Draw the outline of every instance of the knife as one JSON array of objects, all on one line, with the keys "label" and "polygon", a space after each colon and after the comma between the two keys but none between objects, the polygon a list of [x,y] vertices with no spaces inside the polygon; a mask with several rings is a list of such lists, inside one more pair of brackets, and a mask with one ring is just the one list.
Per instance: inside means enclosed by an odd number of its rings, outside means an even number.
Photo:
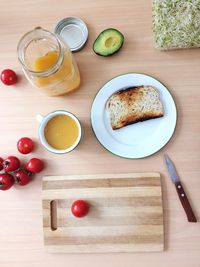
[{"label": "knife", "polygon": [[189,201],[181,183],[179,176],[172,161],[170,159],[167,154],[164,154],[164,160],[166,165],[172,181],[175,185],[179,198],[187,216],[188,221],[191,222],[197,222],[197,220],[191,207]]}]

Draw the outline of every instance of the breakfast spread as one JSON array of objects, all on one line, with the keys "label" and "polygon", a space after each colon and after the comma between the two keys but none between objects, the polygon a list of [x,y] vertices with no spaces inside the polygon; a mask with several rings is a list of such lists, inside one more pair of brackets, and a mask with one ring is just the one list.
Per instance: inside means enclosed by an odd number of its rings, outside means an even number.
[{"label": "breakfast spread", "polygon": [[[160,173],[131,173],[129,174],[95,175],[55,176],[57,177],[47,176],[43,178],[43,219],[44,239],[49,249],[68,252],[121,252],[144,251],[162,251],[164,246],[164,238],[162,196],[160,177]],[[115,78],[106,84],[110,91],[105,90],[100,102],[102,114],[96,100],[97,108],[95,119],[90,121],[96,121],[98,131],[104,131],[101,125],[101,118],[105,126],[103,146],[113,153],[126,158],[141,158],[155,153],[168,142],[174,131],[176,123],[176,109],[173,99],[168,91],[161,83],[149,76],[135,73],[134,80],[132,86],[115,88]],[[87,39],[87,29],[80,43],[72,42],[71,32],[75,36],[86,26],[77,18],[63,19],[55,30],[55,34],[38,27],[23,36],[18,45],[18,55],[25,75],[32,84],[41,89],[50,96],[56,96],[66,94],[80,87],[80,77],[79,70],[71,51],[77,51],[84,45]],[[153,21],[156,47],[160,49],[165,49],[200,46],[200,41],[195,32],[194,36],[186,41],[190,30],[197,29],[189,21],[186,15],[191,13],[189,3],[181,6],[184,10],[184,17],[176,12],[175,19],[180,18],[179,28],[172,18],[174,14],[171,10],[178,6],[178,2],[161,1],[153,0],[153,6],[154,10]],[[60,154],[70,152],[76,148],[80,142],[82,135],[82,128],[78,119],[71,112],[58,110],[50,113],[45,116],[38,115],[39,127],[39,137],[42,144],[49,152]],[[8,190],[15,184],[23,186],[29,183],[33,175],[41,172],[44,168],[44,162],[40,159],[35,157],[28,160],[23,167],[18,157],[10,156],[5,159],[0,158],[0,190]],[[93,44],[93,51],[100,56],[107,57],[119,52],[124,43],[124,36],[119,30],[112,28],[107,28],[99,34]],[[131,138],[126,135],[120,136],[121,131],[115,131],[126,126],[151,119],[155,119],[159,123],[148,126],[145,130],[139,128],[131,132]],[[18,151],[23,154],[30,154],[34,148],[34,143],[29,137],[23,137],[18,141],[17,146]],[[17,83],[17,76],[14,71],[7,69],[1,73],[1,79],[4,84],[11,85]],[[58,206],[58,213],[56,217],[58,227],[62,227],[61,234],[52,225],[52,215],[51,211],[52,201]],[[173,120],[169,120],[169,132],[164,136],[165,127],[160,127],[159,122],[165,118],[167,113],[169,119],[171,114]],[[144,154],[136,144],[146,139],[150,132],[152,140],[145,145]],[[109,128],[103,113],[106,109],[109,115]],[[149,79],[152,83],[138,83],[138,77],[145,80]],[[155,143],[160,135],[161,142],[154,148],[151,142]],[[130,82],[126,75],[121,75],[121,81]],[[64,32],[68,32],[68,38],[60,38]],[[69,40],[70,48],[62,39]],[[187,37],[178,34],[183,30]],[[163,109],[171,107],[171,113]],[[192,13],[195,18],[199,18],[196,13]],[[106,106],[102,100],[106,96]],[[115,150],[118,144],[120,152]],[[117,236],[114,230],[117,225]],[[157,132],[152,135],[152,129]],[[145,151],[146,147],[151,149]],[[77,27],[82,24],[82,28]],[[128,218],[125,222],[124,217]],[[112,245],[109,249],[108,244]],[[60,243],[60,247],[56,248]]]},{"label": "breakfast spread", "polygon": [[113,130],[119,129],[127,125],[142,121],[163,117],[164,113],[162,104],[159,98],[159,92],[154,87],[150,86],[137,86],[134,87],[123,89],[112,94],[107,103],[107,107],[109,112],[110,118],[110,122]]},{"label": "breakfast spread", "polygon": [[93,45],[93,51],[97,54],[105,57],[110,56],[116,53],[122,48],[124,41],[124,37],[122,33],[116,29],[110,28],[101,32],[95,41]]}]

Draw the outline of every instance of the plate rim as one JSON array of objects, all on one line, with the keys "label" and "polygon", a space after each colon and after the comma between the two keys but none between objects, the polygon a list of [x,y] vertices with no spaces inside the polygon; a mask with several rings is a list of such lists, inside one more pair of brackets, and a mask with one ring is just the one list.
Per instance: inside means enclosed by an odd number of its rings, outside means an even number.
[{"label": "plate rim", "polygon": [[[175,131],[177,127],[178,113],[177,105],[171,92],[166,85],[154,76],[145,73],[139,72],[129,72],[121,74],[115,76],[108,80],[103,84],[101,86],[93,98],[92,103],[90,109],[90,124],[94,135],[99,144],[107,151],[114,155],[119,157],[120,158],[132,160],[137,160],[147,158],[157,153],[162,149],[170,142],[174,135]],[[161,84],[163,85],[170,95],[174,103],[176,112],[175,121],[175,125],[172,133],[168,141],[156,151],[148,155],[136,157],[128,157],[117,154],[113,152],[106,147],[101,143],[94,130],[92,122],[92,110],[94,102],[97,96],[104,86],[112,80],[121,76],[124,76],[129,74],[135,74],[144,75],[148,77],[150,77],[156,80]]]}]

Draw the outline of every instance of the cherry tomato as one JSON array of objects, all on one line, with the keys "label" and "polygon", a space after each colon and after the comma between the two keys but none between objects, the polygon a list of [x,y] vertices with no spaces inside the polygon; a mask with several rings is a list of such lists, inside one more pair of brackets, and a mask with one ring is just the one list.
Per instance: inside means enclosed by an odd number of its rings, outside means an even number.
[{"label": "cherry tomato", "polygon": [[14,156],[10,156],[4,160],[3,163],[3,167],[6,172],[9,172],[17,170],[20,166],[20,160],[16,157]]},{"label": "cherry tomato", "polygon": [[76,217],[83,217],[87,215],[89,211],[89,205],[86,201],[82,200],[77,200],[74,202],[73,203],[71,207],[71,210],[72,214]]},{"label": "cherry tomato", "polygon": [[21,169],[17,171],[16,171],[14,175],[16,179],[16,183],[21,186],[23,186],[29,183],[31,179],[30,175],[23,170]]},{"label": "cherry tomato", "polygon": [[0,174],[0,190],[6,190],[10,189],[13,185],[15,181],[13,176],[12,175],[7,173],[2,173],[4,174]]},{"label": "cherry tomato", "polygon": [[1,81],[6,85],[12,85],[16,83],[17,81],[17,76],[15,72],[13,70],[9,69],[6,69],[2,71],[1,74]]},{"label": "cherry tomato", "polygon": [[42,171],[44,167],[44,165],[43,161],[37,158],[33,158],[31,159],[27,162],[27,163],[25,167],[27,171],[29,171],[33,173],[38,173]]},{"label": "cherry tomato", "polygon": [[27,137],[24,137],[20,139],[17,143],[17,147],[19,152],[23,154],[27,154],[31,152],[32,152],[33,148],[34,148],[34,144],[32,140],[31,139]]},{"label": "cherry tomato", "polygon": [[0,172],[3,168],[3,161],[4,161],[0,156]]}]

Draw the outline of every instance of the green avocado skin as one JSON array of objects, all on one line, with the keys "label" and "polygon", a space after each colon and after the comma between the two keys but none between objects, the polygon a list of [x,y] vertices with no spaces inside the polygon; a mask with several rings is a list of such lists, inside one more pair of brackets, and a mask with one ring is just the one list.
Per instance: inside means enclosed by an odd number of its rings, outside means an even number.
[{"label": "green avocado skin", "polygon": [[112,28],[107,28],[109,29],[106,29],[100,33],[94,42],[93,47],[93,51],[98,55],[105,57],[110,56],[116,53],[120,50],[123,45],[124,41],[124,37],[122,33],[116,29]]}]

